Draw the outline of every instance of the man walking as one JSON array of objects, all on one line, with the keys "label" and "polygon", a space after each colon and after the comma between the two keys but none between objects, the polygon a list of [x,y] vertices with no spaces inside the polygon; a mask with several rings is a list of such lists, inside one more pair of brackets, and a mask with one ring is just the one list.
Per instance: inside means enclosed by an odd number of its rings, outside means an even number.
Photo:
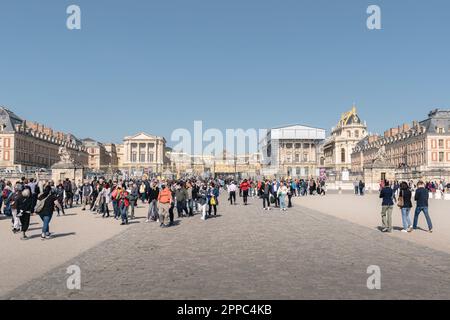
[{"label": "man walking", "polygon": [[390,188],[389,183],[387,180],[384,187],[381,191],[379,197],[383,199],[382,202],[382,209],[381,213],[382,219],[382,232],[392,232],[392,214],[394,203],[393,201],[394,195],[392,188]]},{"label": "man walking", "polygon": [[228,186],[229,200],[231,205],[236,204],[236,193],[237,187],[233,180]]},{"label": "man walking", "polygon": [[428,232],[430,232],[431,233],[433,228],[431,219],[430,218],[428,210],[428,206],[429,192],[425,187],[424,183],[420,180],[417,185],[417,189],[415,194],[416,208],[414,217],[413,228],[415,230],[417,230],[418,218],[421,212],[423,211],[427,222],[428,228]]},{"label": "man walking", "polygon": [[167,220],[172,201],[172,195],[171,190],[164,185],[162,185],[162,190],[159,192],[158,197],[158,204],[160,219],[160,227],[165,227],[166,225],[165,223]]}]

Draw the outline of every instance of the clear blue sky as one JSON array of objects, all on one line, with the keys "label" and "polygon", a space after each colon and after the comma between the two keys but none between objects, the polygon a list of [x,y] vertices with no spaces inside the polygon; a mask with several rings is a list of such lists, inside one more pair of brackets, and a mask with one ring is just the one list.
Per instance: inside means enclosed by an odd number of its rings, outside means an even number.
[{"label": "clear blue sky", "polygon": [[[24,118],[41,122],[83,138],[90,137],[103,141],[120,142],[123,136],[145,131],[169,138],[174,128],[192,128],[194,120],[203,120],[207,128],[264,128],[287,124],[300,123],[327,129],[335,125],[341,114],[356,102],[361,117],[367,121],[371,132],[379,132],[403,122],[425,119],[428,111],[436,107],[450,108],[450,2],[446,0],[370,0],[127,0],[41,0],[1,0],[0,5],[0,104],[8,107]],[[369,4],[381,5],[383,31],[369,31],[366,27],[366,9]],[[82,31],[69,31],[66,27],[66,7],[71,4],[80,5],[82,12]]]}]

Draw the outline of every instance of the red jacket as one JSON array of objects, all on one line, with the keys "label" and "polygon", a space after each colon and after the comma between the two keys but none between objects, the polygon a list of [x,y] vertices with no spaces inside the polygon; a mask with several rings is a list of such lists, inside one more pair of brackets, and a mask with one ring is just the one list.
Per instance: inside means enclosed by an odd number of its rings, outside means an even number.
[{"label": "red jacket", "polygon": [[248,182],[242,182],[240,186],[240,189],[243,191],[245,191],[249,189],[250,185]]}]

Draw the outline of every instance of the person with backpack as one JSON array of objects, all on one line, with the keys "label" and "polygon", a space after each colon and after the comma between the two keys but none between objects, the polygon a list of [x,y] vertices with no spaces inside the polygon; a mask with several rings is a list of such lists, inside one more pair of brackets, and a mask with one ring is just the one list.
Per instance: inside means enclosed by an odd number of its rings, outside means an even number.
[{"label": "person with backpack", "polygon": [[38,196],[38,202],[35,209],[36,212],[40,217],[43,223],[41,237],[42,240],[49,239],[51,238],[50,227],[50,223],[53,215],[55,204],[57,201],[57,197],[56,192],[52,190],[53,182],[49,182],[45,187],[43,193]]}]

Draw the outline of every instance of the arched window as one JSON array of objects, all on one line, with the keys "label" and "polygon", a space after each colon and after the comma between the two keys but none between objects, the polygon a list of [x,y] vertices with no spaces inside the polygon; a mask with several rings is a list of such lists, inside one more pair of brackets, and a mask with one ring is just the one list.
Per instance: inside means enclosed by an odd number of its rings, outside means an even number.
[{"label": "arched window", "polygon": [[346,152],[344,148],[342,148],[341,151],[341,163],[345,163],[346,161]]}]

